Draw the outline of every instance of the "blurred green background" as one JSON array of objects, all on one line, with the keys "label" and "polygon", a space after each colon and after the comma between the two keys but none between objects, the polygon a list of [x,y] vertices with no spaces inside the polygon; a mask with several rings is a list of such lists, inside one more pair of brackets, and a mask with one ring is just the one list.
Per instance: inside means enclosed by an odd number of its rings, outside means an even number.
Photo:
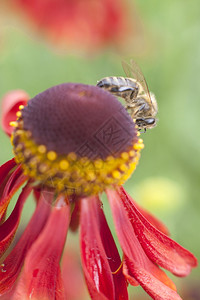
[{"label": "blurred green background", "polygon": [[[51,86],[65,82],[78,82],[95,85],[97,81],[103,77],[111,75],[125,75],[120,62],[127,55],[137,61],[144,73],[150,90],[154,92],[157,98],[159,109],[159,121],[157,127],[142,134],[145,146],[138,167],[130,180],[124,185],[134,199],[160,218],[170,229],[172,238],[191,251],[200,259],[200,238],[199,234],[200,222],[200,203],[199,199],[200,191],[200,137],[199,133],[200,127],[199,117],[200,113],[200,35],[199,0],[186,1],[176,0],[161,1],[157,0],[153,1],[136,0],[132,8],[140,21],[142,28],[142,42],[132,42],[129,51],[125,54],[109,49],[102,51],[96,55],[86,55],[60,54],[43,42],[23,31],[23,27],[9,26],[8,22],[1,23],[0,34],[0,99],[8,91],[16,89],[24,89],[31,97]],[[186,286],[200,285],[200,272],[197,267],[188,278],[180,279],[171,276],[177,285],[179,293],[183,294]],[[12,151],[10,141],[1,130],[0,135],[0,162],[3,163],[12,157]],[[105,201],[106,213],[109,219],[110,211]],[[189,299],[200,299],[200,289],[198,296]],[[133,289],[133,296],[138,289]],[[143,299],[149,299],[147,295]],[[26,207],[28,213],[29,207]]]}]

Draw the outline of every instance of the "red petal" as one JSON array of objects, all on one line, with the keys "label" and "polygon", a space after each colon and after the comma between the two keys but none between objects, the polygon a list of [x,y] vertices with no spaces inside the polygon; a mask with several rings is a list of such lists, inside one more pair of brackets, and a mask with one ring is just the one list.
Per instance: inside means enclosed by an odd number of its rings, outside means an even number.
[{"label": "red petal", "polygon": [[[9,178],[9,173],[13,170],[16,165],[14,158],[1,165],[0,168],[0,198],[1,200],[1,198],[3,191],[4,188]],[[6,216],[6,212],[5,211],[1,213],[1,207],[3,206],[0,200],[0,224],[3,222]]]},{"label": "red petal", "polygon": [[62,204],[53,208],[53,210],[43,230],[29,251],[26,257],[25,262],[16,292],[17,296],[13,299],[38,299],[59,300],[64,299],[64,290],[61,276],[59,263],[62,253],[68,229],[70,218],[70,207],[61,198]]},{"label": "red petal", "polygon": [[143,288],[153,299],[160,300],[181,300],[181,298],[175,291],[171,289],[161,282],[150,273],[143,269],[138,265],[134,263],[134,268],[132,262],[127,258],[126,257],[125,262],[123,269],[129,282],[131,283],[132,279],[136,277],[137,280]]},{"label": "red petal", "polygon": [[38,205],[34,214],[20,239],[12,251],[7,257],[1,266],[0,279],[0,294],[4,293],[11,289],[17,278],[20,271],[27,252],[40,233],[44,226],[49,215],[51,207],[49,206],[42,197]]},{"label": "red petal", "polygon": [[159,220],[147,211],[142,208],[131,198],[134,203],[135,206],[146,219],[155,227],[160,231],[166,235],[170,235],[168,228]]},{"label": "red petal", "polygon": [[[167,235],[170,235],[168,228],[159,220],[150,213],[137,204],[129,194],[129,197],[133,203],[133,204],[147,220],[154,226],[163,233]],[[119,189],[119,192],[123,194],[124,190],[125,189],[121,186]]]},{"label": "red petal", "polygon": [[75,205],[75,206],[72,213],[70,224],[70,229],[75,232],[78,229],[80,221],[80,200],[79,202],[77,198]]},{"label": "red petal", "polygon": [[[8,175],[5,179],[2,185],[3,188],[2,189],[0,195],[0,220],[4,217],[5,213],[5,212],[10,201],[10,200],[14,194],[27,179],[27,176],[23,175],[22,172],[21,166],[19,166],[9,175],[5,173],[4,174],[5,176]],[[11,165],[14,164],[11,159],[10,163]],[[0,168],[5,169],[4,165]],[[1,169],[0,172],[1,174]],[[3,180],[3,175],[2,178]]]},{"label": "red petal", "polygon": [[21,90],[15,90],[8,93],[3,97],[2,102],[2,127],[5,133],[9,135],[10,136],[14,128],[10,126],[10,122],[16,120],[16,114],[19,109],[19,106],[22,105],[26,105],[29,98],[28,94],[25,91]]},{"label": "red petal", "polygon": [[[146,281],[145,283],[145,278],[151,278],[151,287],[155,292],[159,294],[159,290],[157,290],[160,283],[161,287],[166,286],[166,290],[171,290],[171,291],[176,289],[174,283],[168,278],[166,274],[155,265],[146,255],[141,245],[138,240],[138,237],[135,233],[132,226],[132,221],[128,215],[125,209],[121,198],[117,191],[111,190],[107,190],[108,197],[111,207],[116,228],[118,237],[126,259],[128,262],[128,271],[132,274],[133,278],[133,282],[135,285],[135,279],[142,285],[145,290]],[[143,276],[144,278],[143,286],[141,283]],[[158,299],[162,299],[162,293],[160,293],[161,298],[155,298]],[[132,284],[132,281],[129,282]]]},{"label": "red petal", "polygon": [[12,159],[8,161],[2,165],[0,167],[0,186],[2,186],[2,184],[4,181],[9,172],[16,166],[16,163],[14,158],[12,158]]},{"label": "red petal", "polygon": [[28,185],[26,185],[22,191],[16,204],[14,209],[9,217],[0,227],[0,258],[5,251],[6,251],[13,239],[19,224],[20,219],[22,210],[24,205],[25,201],[33,188]]},{"label": "red petal", "polygon": [[143,248],[150,259],[157,264],[168,270],[174,274],[178,276],[184,276],[188,275],[193,267],[197,266],[197,259],[193,255],[193,254],[159,231],[150,223],[143,216],[135,206],[131,198],[125,191],[121,189],[118,192],[119,195],[129,218],[136,234]]},{"label": "red petal", "polygon": [[118,269],[121,263],[121,261],[118,252],[101,207],[101,203],[98,197],[82,198],[81,201],[81,216],[80,220],[81,230],[80,236],[81,242],[81,248],[82,262],[85,279],[92,299],[128,299],[126,283],[121,271],[115,275],[111,274]]}]

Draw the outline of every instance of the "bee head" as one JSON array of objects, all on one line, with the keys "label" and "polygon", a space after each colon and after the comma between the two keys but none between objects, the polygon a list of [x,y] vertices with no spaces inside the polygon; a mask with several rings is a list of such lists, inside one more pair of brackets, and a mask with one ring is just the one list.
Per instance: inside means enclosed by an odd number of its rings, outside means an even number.
[{"label": "bee head", "polygon": [[139,130],[144,129],[145,129],[146,132],[146,129],[150,129],[156,126],[156,119],[154,118],[137,118],[136,121],[135,120],[137,127],[138,125]]}]

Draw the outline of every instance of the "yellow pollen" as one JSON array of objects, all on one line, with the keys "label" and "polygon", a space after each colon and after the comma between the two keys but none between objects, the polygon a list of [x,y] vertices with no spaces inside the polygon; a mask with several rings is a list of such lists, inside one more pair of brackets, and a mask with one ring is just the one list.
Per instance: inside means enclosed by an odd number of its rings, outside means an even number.
[{"label": "yellow pollen", "polygon": [[140,138],[139,140],[138,138],[138,143],[141,144],[143,144],[143,140]]},{"label": "yellow pollen", "polygon": [[116,179],[119,179],[121,177],[121,173],[118,171],[116,170],[112,172],[112,177]]},{"label": "yellow pollen", "polygon": [[44,145],[39,145],[37,149],[39,153],[43,154],[46,153],[46,146]]},{"label": "yellow pollen", "polygon": [[24,105],[20,105],[19,107],[19,111],[20,110],[24,109]]},{"label": "yellow pollen", "polygon": [[27,158],[31,156],[32,155],[32,151],[31,153],[30,149],[25,149],[24,152],[24,156]]},{"label": "yellow pollen", "polygon": [[56,152],[52,151],[50,151],[47,153],[47,157],[50,161],[54,161],[57,157],[57,156]]},{"label": "yellow pollen", "polygon": [[31,131],[26,131],[25,135],[27,136],[25,137],[29,139],[32,135]]},{"label": "yellow pollen", "polygon": [[14,121],[12,121],[8,124],[13,127],[17,127],[18,125],[18,123]]},{"label": "yellow pollen", "polygon": [[119,169],[124,172],[128,169],[128,166],[125,164],[123,164],[119,166]]},{"label": "yellow pollen", "polygon": [[19,119],[22,115],[22,114],[19,110],[16,114],[16,115]]},{"label": "yellow pollen", "polygon": [[108,165],[112,165],[113,164],[115,159],[114,158],[113,156],[108,156],[106,159],[106,164]]},{"label": "yellow pollen", "polygon": [[64,189],[64,184],[62,182],[58,182],[57,185],[57,189],[61,191],[62,190]]},{"label": "yellow pollen", "polygon": [[75,153],[74,152],[70,152],[72,153],[69,153],[67,157],[68,157],[68,159],[72,161],[76,161],[77,157]]},{"label": "yellow pollen", "polygon": [[129,154],[127,152],[123,152],[122,154],[121,152],[121,158],[125,160],[128,160],[129,158]]},{"label": "yellow pollen", "polygon": [[38,161],[37,157],[33,157],[32,159],[31,157],[30,163],[29,161],[30,166],[35,167],[33,166],[37,165]]},{"label": "yellow pollen", "polygon": [[140,150],[144,148],[144,145],[142,144],[136,144],[133,146],[134,150]]},{"label": "yellow pollen", "polygon": [[141,135],[139,131],[137,131],[137,136],[140,136]]},{"label": "yellow pollen", "polygon": [[135,152],[136,151],[133,150],[129,151],[129,155],[130,157],[134,157],[135,156]]},{"label": "yellow pollen", "polygon": [[91,180],[92,181],[96,179],[95,173],[93,171],[89,171],[87,174],[88,181],[89,180]]},{"label": "yellow pollen", "polygon": [[21,143],[16,146],[16,151],[21,151],[23,148],[23,144]]},{"label": "yellow pollen", "polygon": [[96,160],[94,164],[97,169],[99,169],[103,167],[103,161],[101,159],[97,159],[99,160]]},{"label": "yellow pollen", "polygon": [[43,163],[40,165],[39,166],[39,170],[41,173],[45,173],[49,168],[47,164]]},{"label": "yellow pollen", "polygon": [[68,169],[69,165],[68,161],[66,160],[61,160],[59,164],[59,166],[61,170],[65,170]]},{"label": "yellow pollen", "polygon": [[[64,154],[59,154],[52,150],[48,151],[46,146],[42,144],[38,145],[32,138],[32,132],[23,129],[23,120],[17,122],[18,126],[14,131],[12,137],[16,163],[21,163],[25,174],[33,178],[37,184],[51,188],[59,192],[65,193],[67,195],[74,194],[82,196],[94,195],[102,192],[107,188],[123,184],[131,175],[135,168],[140,155],[139,151],[143,146],[142,140],[139,142],[134,139],[132,149],[130,147],[126,150],[118,155],[117,157],[110,155],[103,159],[100,158],[92,159],[88,157],[80,157],[73,152]],[[22,127],[18,128],[21,121]]]}]

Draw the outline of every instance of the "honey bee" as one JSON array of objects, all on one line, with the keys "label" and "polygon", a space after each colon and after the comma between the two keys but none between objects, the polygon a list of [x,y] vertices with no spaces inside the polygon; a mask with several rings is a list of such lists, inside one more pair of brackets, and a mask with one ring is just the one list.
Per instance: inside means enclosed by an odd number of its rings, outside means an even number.
[{"label": "honey bee", "polygon": [[145,132],[147,128],[149,129],[155,127],[157,121],[155,117],[158,111],[157,102],[155,97],[153,93],[150,93],[145,79],[142,72],[139,67],[132,59],[129,64],[123,61],[122,64],[124,70],[127,77],[113,77],[115,76],[106,77],[97,82],[97,86],[98,86],[108,91],[116,96],[120,97],[124,99],[126,103],[126,109],[131,112],[129,113],[138,127],[138,130],[144,129]]}]

